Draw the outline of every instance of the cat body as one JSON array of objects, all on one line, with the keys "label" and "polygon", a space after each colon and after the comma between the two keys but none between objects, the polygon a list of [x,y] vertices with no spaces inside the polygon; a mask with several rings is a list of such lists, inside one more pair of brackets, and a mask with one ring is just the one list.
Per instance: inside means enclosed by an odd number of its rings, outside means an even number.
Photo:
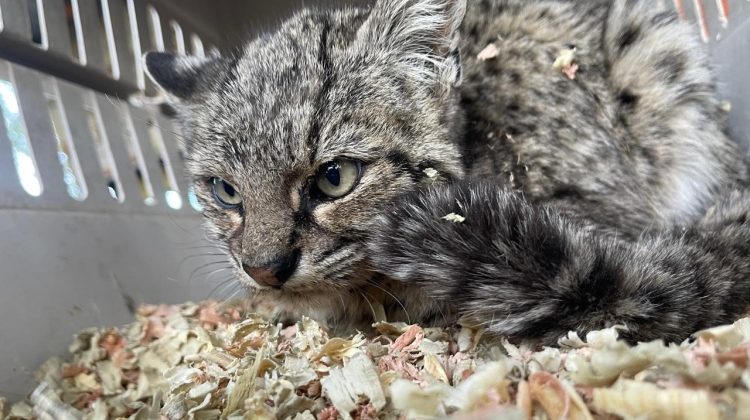
[{"label": "cat body", "polygon": [[[257,38],[229,58],[176,57],[162,52],[145,56],[151,77],[177,98],[188,154],[188,165],[213,238],[225,248],[239,278],[257,298],[275,301],[281,308],[321,320],[342,331],[365,327],[379,318],[446,325],[462,317],[497,334],[554,342],[562,334],[619,324],[629,327],[625,338],[681,340],[697,329],[737,318],[750,304],[750,230],[744,221],[750,204],[743,189],[746,169],[739,152],[723,132],[723,119],[706,53],[691,28],[649,1],[381,0],[369,10],[301,11],[275,33]],[[564,71],[552,64],[562,53],[574,57]]]}]

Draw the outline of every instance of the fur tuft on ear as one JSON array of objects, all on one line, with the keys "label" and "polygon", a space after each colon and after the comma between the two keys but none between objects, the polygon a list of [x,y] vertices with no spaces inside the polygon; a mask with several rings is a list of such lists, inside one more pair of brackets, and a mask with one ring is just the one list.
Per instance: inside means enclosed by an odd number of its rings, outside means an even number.
[{"label": "fur tuft on ear", "polygon": [[437,82],[445,86],[457,86],[461,80],[460,59],[458,51],[459,43],[459,28],[466,12],[467,0],[379,0],[372,10],[367,20],[360,29],[358,38],[371,48],[375,45],[381,51],[387,51],[393,54],[409,76],[424,82]]},{"label": "fur tuft on ear", "polygon": [[213,56],[203,58],[192,56],[178,56],[171,53],[163,52],[149,52],[144,55],[143,61],[147,73],[154,82],[169,93],[183,100],[188,100],[196,93],[199,86],[199,81],[204,78],[204,73],[209,65],[218,61],[219,57]]}]

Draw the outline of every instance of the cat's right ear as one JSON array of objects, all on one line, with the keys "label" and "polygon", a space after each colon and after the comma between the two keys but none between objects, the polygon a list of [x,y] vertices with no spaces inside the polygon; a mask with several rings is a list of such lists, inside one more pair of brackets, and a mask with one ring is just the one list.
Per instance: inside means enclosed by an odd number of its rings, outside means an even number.
[{"label": "cat's right ear", "polygon": [[367,49],[375,49],[383,53],[392,55],[395,61],[401,64],[408,75],[415,76],[418,80],[437,82],[443,86],[458,86],[461,81],[461,68],[459,48],[459,29],[465,14],[468,0],[378,0],[372,9],[369,16],[358,31],[358,38]]},{"label": "cat's right ear", "polygon": [[180,56],[165,52],[149,52],[144,55],[143,61],[147,73],[153,81],[167,92],[182,100],[188,100],[196,94],[202,80],[206,77],[207,69],[221,58],[212,55],[204,58],[193,56]]}]

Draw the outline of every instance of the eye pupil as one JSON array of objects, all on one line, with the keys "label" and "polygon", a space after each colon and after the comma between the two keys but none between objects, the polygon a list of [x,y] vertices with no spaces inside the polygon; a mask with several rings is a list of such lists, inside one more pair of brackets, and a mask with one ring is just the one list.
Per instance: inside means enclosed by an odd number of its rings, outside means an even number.
[{"label": "eye pupil", "polygon": [[212,178],[212,188],[214,199],[221,207],[228,208],[238,208],[242,203],[242,199],[238,193],[237,189],[232,184],[220,178]]},{"label": "eye pupil", "polygon": [[334,164],[328,167],[326,171],[325,177],[331,184],[335,186],[339,186],[341,181],[341,176],[340,172],[339,165],[334,163]]},{"label": "eye pupil", "polygon": [[320,166],[315,178],[315,191],[319,192],[323,196],[332,199],[340,198],[348,194],[352,191],[359,181],[362,166],[360,162],[342,158],[326,163]]},{"label": "eye pupil", "polygon": [[235,194],[235,189],[229,184],[225,182],[224,181],[223,186],[225,191],[228,195],[233,197]]}]

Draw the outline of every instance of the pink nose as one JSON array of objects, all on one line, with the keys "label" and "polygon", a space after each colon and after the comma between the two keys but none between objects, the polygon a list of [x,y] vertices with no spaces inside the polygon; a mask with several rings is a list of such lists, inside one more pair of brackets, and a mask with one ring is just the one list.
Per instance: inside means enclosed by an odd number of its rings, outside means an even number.
[{"label": "pink nose", "polygon": [[245,272],[249,275],[257,282],[262,285],[273,287],[279,287],[283,284],[276,276],[273,271],[266,268],[260,267],[250,267],[243,264],[243,268]]},{"label": "pink nose", "polygon": [[252,267],[243,263],[242,266],[245,272],[253,278],[258,284],[275,288],[280,288],[294,273],[298,265],[301,253],[300,249],[296,249],[290,254],[277,259],[260,267]]}]

